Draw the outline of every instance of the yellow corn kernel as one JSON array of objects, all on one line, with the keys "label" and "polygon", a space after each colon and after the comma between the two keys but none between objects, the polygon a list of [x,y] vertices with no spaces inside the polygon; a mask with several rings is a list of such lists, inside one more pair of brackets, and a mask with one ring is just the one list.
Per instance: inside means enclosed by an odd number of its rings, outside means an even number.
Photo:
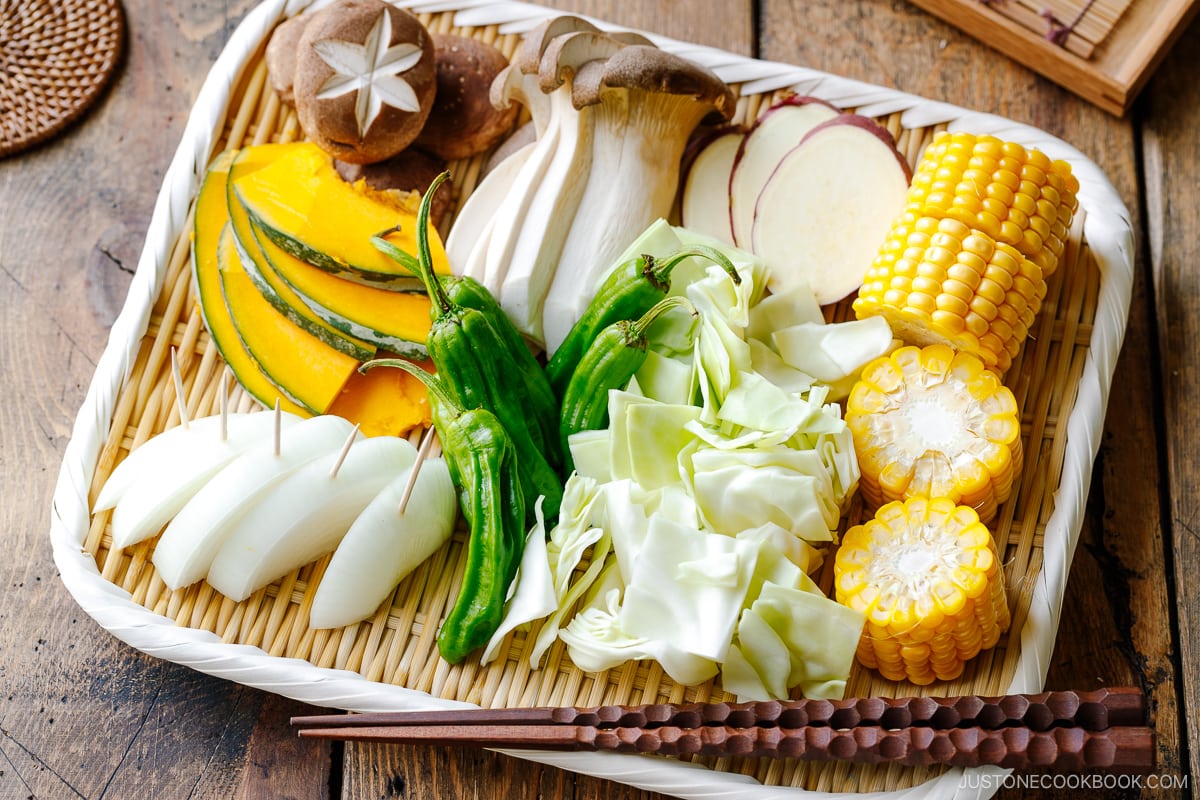
[{"label": "yellow corn kernel", "polygon": [[950,217],[996,240],[1015,247],[1025,256],[1039,264],[1048,276],[1056,270],[1061,251],[1046,253],[1049,232],[1056,225],[1067,231],[1077,207],[1078,182],[1066,161],[1049,159],[1045,154],[992,136],[942,132],[936,136],[917,164],[906,200],[905,212],[918,216]]},{"label": "yellow corn kernel", "polygon": [[[897,338],[914,345],[944,344],[981,357],[989,368],[1006,371],[1022,344],[1045,295],[1044,268],[1025,257],[1016,247],[1004,244],[954,218],[915,217],[906,213],[896,224],[869,271],[853,307],[859,318],[881,315],[889,321]],[[1008,324],[992,330],[993,321],[1003,318]],[[1023,328],[1015,323],[1029,319]]]},{"label": "yellow corn kernel", "polygon": [[856,655],[861,665],[878,670],[885,678],[923,684],[960,677],[966,662],[995,645],[1011,621],[1000,562],[992,536],[974,511],[947,498],[916,498],[883,506],[871,520],[848,530],[834,559],[835,600],[864,614],[866,622]]},{"label": "yellow corn kernel", "polygon": [[865,366],[848,399],[845,419],[853,437],[861,471],[860,488],[864,500],[872,507],[911,497],[942,497],[976,507],[979,516],[987,523],[1010,496],[1022,463],[1019,415],[1014,396],[978,358],[940,344],[921,348],[906,346]]}]

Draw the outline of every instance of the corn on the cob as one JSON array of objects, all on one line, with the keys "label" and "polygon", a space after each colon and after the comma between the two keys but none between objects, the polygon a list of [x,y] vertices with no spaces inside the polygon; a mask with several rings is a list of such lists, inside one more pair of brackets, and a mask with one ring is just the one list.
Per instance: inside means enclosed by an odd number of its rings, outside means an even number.
[{"label": "corn on the cob", "polygon": [[905,206],[867,275],[853,308],[859,317],[882,315],[890,322],[896,335],[907,343],[919,345],[942,343],[979,356],[988,367],[1005,372],[1019,351],[1046,295],[1045,278],[1056,270],[1077,204],[1078,183],[1065,162],[1053,161],[1040,152],[988,136],[941,133],[927,148],[915,170]]},{"label": "corn on the cob", "polygon": [[905,209],[918,215],[951,218],[1015,248],[1039,265],[1048,277],[1056,270],[1077,204],[1078,183],[1066,161],[1052,160],[1042,153],[992,136],[939,132],[915,167]]},{"label": "corn on the cob", "polygon": [[864,500],[873,507],[909,497],[944,498],[974,508],[985,523],[995,516],[999,505],[1009,498],[1022,463],[1019,415],[1014,396],[978,358],[939,344],[919,349],[908,345],[865,366],[847,401],[846,422],[852,434],[861,472],[859,485]]},{"label": "corn on the cob", "polygon": [[1010,621],[1002,571],[991,534],[972,509],[943,498],[931,499],[916,498],[883,506],[872,520],[848,530],[835,558],[835,594],[837,601],[866,615],[866,623],[857,652],[858,661],[890,680],[907,680],[920,685],[959,677],[967,661],[996,644]]},{"label": "corn on the cob", "polygon": [[1011,246],[1003,244],[955,219],[918,216],[906,211],[896,223],[866,277],[853,306],[858,318],[881,315],[888,320],[897,338],[914,345],[944,344],[980,357],[987,366],[1002,372],[1008,368],[1023,343],[1046,294],[1043,270]]}]

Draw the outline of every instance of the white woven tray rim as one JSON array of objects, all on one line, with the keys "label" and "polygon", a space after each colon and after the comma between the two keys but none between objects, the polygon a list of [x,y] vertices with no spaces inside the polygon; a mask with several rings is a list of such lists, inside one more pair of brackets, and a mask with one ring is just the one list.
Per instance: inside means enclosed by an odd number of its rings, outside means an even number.
[{"label": "white woven tray rim", "polygon": [[[163,281],[173,244],[183,231],[188,211],[214,147],[234,88],[246,63],[279,20],[328,0],[266,0],[245,17],[216,61],[202,87],[156,202],[145,244],[124,307],[114,324],[72,431],[53,498],[50,533],[53,553],[63,581],[83,610],[113,635],[143,652],[213,675],[314,705],[363,711],[469,706],[389,684],[371,682],[354,672],[316,667],[307,661],[271,656],[258,647],[224,643],[212,632],[182,627],[132,601],[129,594],[102,577],[93,558],[81,548],[89,527],[88,489],[122,387],[128,375]],[[1009,692],[1041,691],[1053,650],[1068,573],[1082,523],[1093,464],[1099,446],[1112,377],[1124,335],[1132,288],[1134,239],[1129,212],[1103,172],[1075,148],[1041,130],[1002,118],[793,65],[756,60],[651,34],[658,46],[704,64],[730,83],[741,83],[746,94],[794,89],[873,116],[899,112],[905,128],[945,124],[951,129],[994,134],[1069,161],[1080,182],[1079,201],[1086,213],[1085,237],[1100,268],[1101,280],[1096,317],[1074,408],[1067,421],[1067,446],[1061,481],[1044,535],[1043,562],[1021,638],[1021,655]],[[506,751],[519,757],[689,800],[718,797],[730,800],[836,800],[847,795],[764,785],[746,776],[715,771],[681,761],[609,754]],[[416,11],[455,11],[457,25],[498,25],[502,33],[523,32],[557,11],[519,2],[484,0],[392,0]],[[963,770],[951,770],[929,782],[904,790],[854,795],[860,798],[980,798],[992,795],[998,780],[964,780]],[[975,774],[1004,775],[1000,770],[975,770]],[[592,20],[604,28],[618,27],[601,20]]]}]

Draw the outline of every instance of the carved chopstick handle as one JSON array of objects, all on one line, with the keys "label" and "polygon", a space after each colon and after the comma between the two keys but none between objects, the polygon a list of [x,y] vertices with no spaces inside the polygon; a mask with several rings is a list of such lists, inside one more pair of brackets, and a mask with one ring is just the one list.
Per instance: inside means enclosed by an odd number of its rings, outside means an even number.
[{"label": "carved chopstick handle", "polygon": [[1087,692],[1059,691],[997,697],[964,696],[960,697],[853,698],[842,700],[807,700],[786,702],[659,704],[636,706],[605,706],[583,709],[564,708],[551,710],[552,721],[561,724],[587,725],[601,728],[630,727],[648,729],[664,726],[683,728],[718,726],[744,728],[768,726],[796,729],[807,727],[848,728],[875,726],[887,729],[922,727],[941,729],[976,727],[992,729],[1022,726],[1039,732],[1062,726],[1098,731],[1112,726],[1145,724],[1146,710],[1142,693],[1136,689],[1118,688]]},{"label": "carved chopstick handle", "polygon": [[975,767],[989,765],[1025,771],[1034,770],[1077,772],[1092,770],[1135,772],[1148,770],[1154,767],[1154,733],[1146,727],[1117,727],[1101,732],[1075,727],[1037,731],[1018,727],[995,730],[968,728],[945,730],[921,727],[889,730],[873,726],[840,730],[829,727],[789,728],[734,728],[710,726],[697,728],[660,727],[648,730],[632,728],[578,728],[579,748],[672,756],[681,755],[792,758],[817,761],[841,760],[869,764],[888,762],[907,765]]}]

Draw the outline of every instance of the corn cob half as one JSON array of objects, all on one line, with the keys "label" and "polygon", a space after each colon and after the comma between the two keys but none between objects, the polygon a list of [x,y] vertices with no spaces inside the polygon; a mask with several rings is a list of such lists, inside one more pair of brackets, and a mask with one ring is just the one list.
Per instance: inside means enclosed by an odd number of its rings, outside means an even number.
[{"label": "corn cob half", "polygon": [[942,497],[974,508],[985,523],[995,516],[999,505],[1009,498],[1022,466],[1019,414],[1013,393],[977,358],[942,345],[919,348],[909,345],[866,365],[847,400],[845,421],[852,434],[861,472],[859,485],[864,500],[873,507],[911,497]]},{"label": "corn cob half", "polygon": [[866,622],[856,655],[862,665],[878,670],[888,680],[907,680],[920,685],[959,677],[966,662],[995,645],[1010,623],[1002,570],[991,534],[972,509],[944,498],[932,499],[916,498],[887,504],[872,519],[846,532],[835,559],[835,594],[837,601],[866,615]]},{"label": "corn cob half", "polygon": [[937,134],[918,162],[908,194],[906,210],[921,215],[955,219],[1001,243],[1010,245],[1039,265],[1048,277],[1056,270],[1077,204],[1078,181],[1065,161],[1051,159],[1041,152],[988,135],[944,132]]},{"label": "corn cob half", "polygon": [[853,306],[858,318],[884,315],[898,338],[913,345],[944,344],[979,357],[987,366],[1004,372],[1018,353],[1047,293],[1042,269],[1008,244],[1003,244],[955,219],[916,216],[906,211],[894,226],[868,272]]},{"label": "corn cob half", "polygon": [[888,320],[898,338],[915,345],[944,344],[980,357],[990,369],[1007,371],[1026,338],[1046,294],[1046,278],[1056,270],[1077,204],[1078,183],[1066,163],[993,137],[942,133],[929,145],[918,164],[905,205],[867,274],[853,307],[859,318],[880,315]]}]

